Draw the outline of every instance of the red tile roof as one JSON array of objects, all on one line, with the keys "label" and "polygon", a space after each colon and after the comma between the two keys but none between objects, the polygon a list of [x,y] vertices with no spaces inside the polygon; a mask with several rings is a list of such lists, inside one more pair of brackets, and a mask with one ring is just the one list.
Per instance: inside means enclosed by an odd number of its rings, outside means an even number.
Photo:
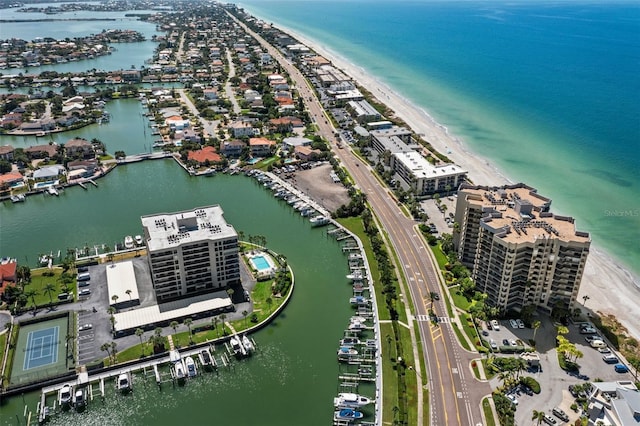
[{"label": "red tile roof", "polygon": [[221,161],[221,156],[217,153],[215,148],[211,146],[206,146],[201,149],[194,151],[189,151],[188,155],[188,159],[197,161],[199,163],[203,163],[207,161],[212,162],[217,162]]}]

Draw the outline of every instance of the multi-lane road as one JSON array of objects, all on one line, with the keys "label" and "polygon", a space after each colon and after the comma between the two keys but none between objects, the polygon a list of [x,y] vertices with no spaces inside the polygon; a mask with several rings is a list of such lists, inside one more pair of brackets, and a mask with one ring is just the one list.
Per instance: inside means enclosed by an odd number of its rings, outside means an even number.
[{"label": "multi-lane road", "polygon": [[417,322],[426,363],[426,379],[429,391],[428,416],[419,420],[420,425],[425,419],[429,425],[450,425],[479,426],[483,425],[481,399],[491,392],[490,385],[475,380],[470,368],[470,361],[478,355],[462,350],[455,335],[443,301],[435,301],[433,308],[440,319],[438,324],[431,323],[428,310],[431,304],[430,292],[441,292],[434,262],[427,245],[416,228],[416,222],[404,214],[387,188],[383,187],[373,174],[372,170],[347,148],[339,148],[334,129],[315,93],[299,70],[257,34],[243,25],[269,52],[285,68],[305,102],[311,117],[317,125],[322,136],[329,141],[336,155],[353,178],[356,184],[367,196],[367,200],[378,218],[396,252],[405,276],[415,308],[413,318]]}]

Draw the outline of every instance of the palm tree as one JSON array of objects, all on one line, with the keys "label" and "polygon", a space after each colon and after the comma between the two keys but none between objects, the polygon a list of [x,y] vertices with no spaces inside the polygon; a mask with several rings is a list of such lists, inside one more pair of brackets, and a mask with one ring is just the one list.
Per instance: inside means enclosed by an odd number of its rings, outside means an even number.
[{"label": "palm tree", "polygon": [[583,299],[583,306],[585,306],[586,305],[586,301],[590,299],[590,297],[591,296],[585,295],[581,298]]},{"label": "palm tree", "polygon": [[534,340],[535,342],[536,338],[537,329],[540,328],[541,324],[542,323],[538,320],[534,320],[532,324],[532,328],[534,329],[533,341]]},{"label": "palm tree", "polygon": [[128,289],[125,292],[129,297],[131,303],[131,295],[132,291],[129,289]]},{"label": "palm tree", "polygon": [[220,315],[221,320],[223,328],[223,335],[226,335],[226,329],[225,325],[226,317],[226,313],[225,315],[224,313]]},{"label": "palm tree", "polygon": [[39,294],[38,293],[37,290],[33,289],[29,289],[24,292],[24,296],[28,299],[31,299],[34,311],[37,307],[36,305],[35,296]]},{"label": "palm tree", "polygon": [[226,290],[228,294],[230,299],[233,300],[234,289],[232,288],[230,288]]},{"label": "palm tree", "polygon": [[212,324],[212,328],[216,330],[217,337],[219,337],[219,332],[217,328],[217,324],[219,323],[219,318],[216,316],[214,316],[211,320]]},{"label": "palm tree", "polygon": [[247,328],[247,324],[246,323],[247,317],[249,313],[247,310],[243,310],[242,312],[243,318],[244,316],[245,328]]},{"label": "palm tree", "polygon": [[110,345],[112,356],[112,360],[113,358],[112,364],[116,364],[117,362],[117,343],[114,341],[112,341]]},{"label": "palm tree", "polygon": [[137,328],[135,331],[135,335],[139,337],[141,344],[141,354],[144,358],[144,346],[142,336],[143,338],[144,330],[141,328]]},{"label": "palm tree", "polygon": [[540,425],[544,419],[546,414],[544,411],[541,411],[533,410],[532,420],[537,421],[537,425]]},{"label": "palm tree", "polygon": [[184,325],[188,328],[189,334],[189,340],[190,344],[193,344],[192,336],[191,332],[191,328],[192,322],[193,322],[191,318],[188,318],[184,320]]},{"label": "palm tree", "polygon": [[43,288],[43,292],[47,293],[50,299],[50,304],[52,304],[52,293],[55,292],[55,286],[51,283],[47,283]]},{"label": "palm tree", "polygon": [[170,321],[172,322],[168,325],[174,330],[174,335],[177,331],[177,327],[179,326],[179,323],[176,321]]},{"label": "palm tree", "polygon": [[110,347],[109,343],[103,343],[100,348],[103,351],[107,352],[107,353],[110,358]]}]

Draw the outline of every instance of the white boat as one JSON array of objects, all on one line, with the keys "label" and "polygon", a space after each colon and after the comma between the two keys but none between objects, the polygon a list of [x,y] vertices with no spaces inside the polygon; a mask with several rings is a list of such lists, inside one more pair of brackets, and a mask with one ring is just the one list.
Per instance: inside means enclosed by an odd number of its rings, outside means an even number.
[{"label": "white boat", "polygon": [[349,260],[362,260],[363,257],[362,256],[360,253],[350,253],[349,256]]},{"label": "white boat", "polygon": [[182,381],[186,378],[185,373],[184,366],[182,362],[183,361],[179,361],[175,363],[173,367],[174,371],[174,376],[178,381]]},{"label": "white boat", "polygon": [[365,406],[370,404],[373,402],[370,398],[354,393],[339,393],[337,397],[334,400],[334,406],[338,408],[356,408]]},{"label": "white boat", "polygon": [[347,359],[358,355],[358,351],[355,349],[351,347],[346,346],[342,346],[338,348],[337,354],[339,359]]},{"label": "white boat", "polygon": [[116,386],[119,391],[123,393],[126,393],[132,390],[132,379],[130,373],[121,373],[118,377],[116,381]]},{"label": "white boat", "polygon": [[197,374],[197,370],[195,362],[192,357],[188,356],[185,359],[185,361],[186,371],[189,378],[194,378]]},{"label": "white boat", "polygon": [[237,357],[246,355],[246,351],[244,347],[241,342],[240,338],[237,336],[233,336],[230,340],[229,342],[231,346],[231,349],[233,353]]},{"label": "white boat", "polygon": [[13,195],[9,198],[12,202],[13,203],[24,202],[26,199],[27,198],[23,195],[25,194],[16,194],[18,195]]},{"label": "white boat", "polygon": [[84,409],[87,403],[86,392],[86,388],[81,388],[83,389],[76,389],[76,390],[73,396],[73,400],[72,403],[76,410],[76,411],[80,411]]},{"label": "white boat", "polygon": [[351,272],[351,273],[346,275],[346,278],[353,281],[358,280],[363,280],[365,277],[361,269],[356,269]]},{"label": "white boat", "polygon": [[73,391],[73,387],[68,384],[64,384],[58,391],[58,405],[62,407],[70,405],[72,400]]},{"label": "white boat", "polygon": [[363,323],[365,322],[355,321],[351,321],[348,327],[348,330],[355,333],[359,333],[367,329],[367,326]]},{"label": "white boat", "polygon": [[364,415],[363,413],[349,408],[345,408],[335,412],[334,415],[334,419],[337,420],[355,420],[360,419],[365,416]]},{"label": "white boat", "polygon": [[135,244],[139,246],[143,245],[143,239],[141,235],[137,235],[134,237],[135,243]]},{"label": "white boat", "polygon": [[50,195],[58,196],[59,194],[59,193],[55,187],[51,186],[47,188],[47,190]]},{"label": "white boat", "polygon": [[243,335],[242,338],[242,344],[244,347],[248,355],[249,355],[253,352],[255,348],[253,342],[245,335]]},{"label": "white boat", "polygon": [[209,370],[215,366],[213,359],[211,355],[211,354],[207,348],[203,348],[198,354],[199,359],[202,366],[207,370]]},{"label": "white boat", "polygon": [[352,346],[361,344],[361,342],[358,338],[354,337],[346,337],[342,339],[339,341],[341,347]]},{"label": "white boat", "polygon": [[130,249],[134,248],[134,242],[133,237],[129,236],[126,236],[124,240],[124,245],[126,249]]},{"label": "white boat", "polygon": [[310,220],[310,222],[313,227],[317,227],[325,225],[329,223],[331,221],[326,216],[320,215],[319,215],[312,217]]}]

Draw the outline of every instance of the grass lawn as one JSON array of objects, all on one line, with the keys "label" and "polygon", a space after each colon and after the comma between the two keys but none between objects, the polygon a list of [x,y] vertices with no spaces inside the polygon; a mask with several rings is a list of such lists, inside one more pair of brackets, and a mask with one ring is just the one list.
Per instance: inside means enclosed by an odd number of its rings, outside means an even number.
[{"label": "grass lawn", "polygon": [[442,252],[440,244],[436,245],[438,246],[430,246],[438,264],[438,266],[442,271],[446,270],[445,266],[448,262],[448,260],[444,253]]},{"label": "grass lawn", "polygon": [[[408,420],[408,424],[418,424],[417,415],[417,388],[419,379],[414,370],[409,370],[407,369],[404,377],[406,385],[406,397]],[[413,356],[412,344],[410,330],[403,326],[399,325],[400,334],[403,350],[403,358],[408,366],[415,366],[415,360]]]},{"label": "grass lawn", "polygon": [[495,375],[496,374],[494,370],[489,368],[488,367],[487,359],[482,359],[482,366],[484,370],[486,378],[488,379],[492,379]]},{"label": "grass lawn", "polygon": [[451,295],[454,301],[456,307],[465,311],[468,311],[471,306],[472,306],[474,302],[473,300],[469,301],[460,291],[459,288],[451,288]]},{"label": "grass lawn", "polygon": [[489,401],[489,397],[482,399],[482,405],[486,423],[486,426],[496,426],[496,423],[493,417],[493,413],[491,409]]},{"label": "grass lawn", "polygon": [[[1,334],[0,336],[0,354],[4,355],[6,346],[7,344],[7,338],[9,334],[8,332]],[[0,386],[4,387],[4,379],[0,382]],[[2,358],[0,358],[0,364],[2,364]]]},{"label": "grass lawn", "polygon": [[383,399],[383,424],[392,424],[394,418],[393,407],[398,406],[398,390],[397,375],[394,368],[395,364],[396,355],[395,350],[395,346],[393,341],[389,344],[386,338],[387,335],[392,336],[394,335],[391,323],[381,323],[380,327],[382,339],[381,338],[382,350],[382,374],[384,386]]},{"label": "grass lawn", "polygon": [[453,323],[452,324],[453,328],[460,343],[463,347],[463,348],[467,350],[471,350],[467,342],[457,324]]},{"label": "grass lawn", "polygon": [[[36,305],[45,305],[57,302],[58,298],[57,299],[58,294],[62,293],[62,283],[58,280],[62,274],[62,268],[53,268],[54,276],[44,276],[43,273],[50,271],[45,268],[32,270],[31,277],[31,282],[25,285],[24,290],[26,292],[30,290],[34,290],[38,293],[34,296]],[[45,286],[50,283],[55,288],[50,293],[50,295],[44,291]],[[31,298],[28,298],[26,308],[34,307]],[[72,292],[75,288],[75,282],[69,286],[69,290]]]}]

